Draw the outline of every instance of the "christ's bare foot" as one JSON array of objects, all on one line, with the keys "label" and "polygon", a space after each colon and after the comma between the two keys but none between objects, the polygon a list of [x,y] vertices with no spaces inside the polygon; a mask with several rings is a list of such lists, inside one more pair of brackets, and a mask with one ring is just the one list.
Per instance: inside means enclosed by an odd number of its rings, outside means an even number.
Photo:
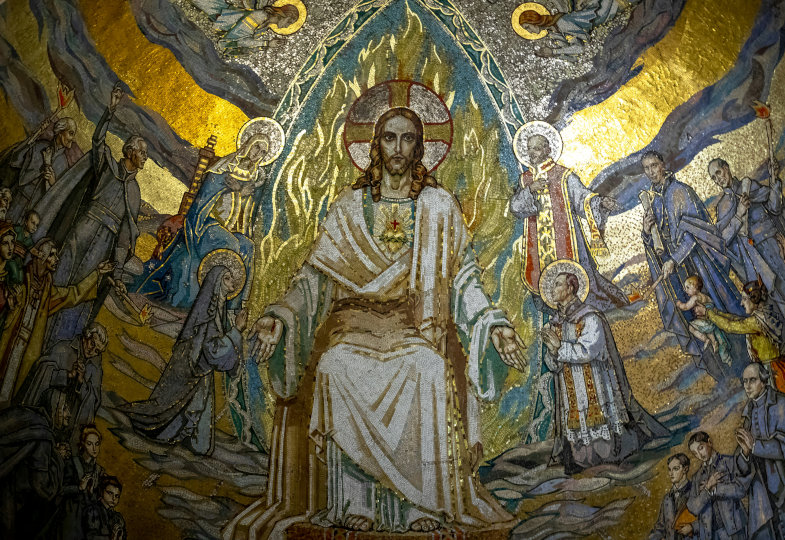
[{"label": "christ's bare foot", "polygon": [[436,530],[440,528],[440,524],[437,520],[427,517],[423,517],[416,520],[411,524],[410,529],[416,532],[428,532]]},{"label": "christ's bare foot", "polygon": [[371,527],[373,521],[369,518],[364,516],[356,515],[348,515],[344,520],[344,527],[351,530],[360,531],[368,531]]}]

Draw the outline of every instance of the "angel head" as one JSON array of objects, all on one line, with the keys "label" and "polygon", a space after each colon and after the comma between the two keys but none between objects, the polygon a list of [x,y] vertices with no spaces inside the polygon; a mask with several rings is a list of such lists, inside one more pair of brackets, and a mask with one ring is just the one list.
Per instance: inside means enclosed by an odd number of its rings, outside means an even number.
[{"label": "angel head", "polygon": [[519,16],[519,25],[531,33],[536,34],[547,28],[553,27],[563,14],[558,12],[553,14],[547,14],[541,13],[532,9],[525,9]]},{"label": "angel head", "polygon": [[262,8],[268,16],[267,23],[269,25],[275,24],[280,28],[284,28],[290,26],[296,22],[300,15],[298,8],[295,6],[290,4],[286,4],[282,6],[267,5]]}]

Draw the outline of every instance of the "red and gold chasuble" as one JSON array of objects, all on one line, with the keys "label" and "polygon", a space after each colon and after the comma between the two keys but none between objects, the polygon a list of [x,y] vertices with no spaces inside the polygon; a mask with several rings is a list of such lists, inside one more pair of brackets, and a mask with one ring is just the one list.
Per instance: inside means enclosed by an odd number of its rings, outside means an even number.
[{"label": "red and gold chasuble", "polygon": [[541,271],[551,262],[561,259],[568,259],[578,261],[578,257],[572,211],[567,189],[567,180],[570,170],[563,166],[549,160],[534,174],[531,169],[524,173],[521,180],[524,187],[528,186],[535,180],[545,180],[546,188],[533,194],[537,200],[539,213],[524,220],[523,237],[526,243],[523,249],[522,272],[523,281],[532,292],[539,293],[538,286]]}]

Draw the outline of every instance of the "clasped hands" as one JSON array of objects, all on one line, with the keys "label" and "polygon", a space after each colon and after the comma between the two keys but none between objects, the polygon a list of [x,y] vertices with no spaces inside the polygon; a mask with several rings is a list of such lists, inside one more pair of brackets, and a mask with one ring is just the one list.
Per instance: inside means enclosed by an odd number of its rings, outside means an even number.
[{"label": "clasped hands", "polygon": [[561,345],[561,340],[555,330],[549,326],[545,326],[541,331],[541,335],[544,343],[550,353],[555,355],[558,351]]},{"label": "clasped hands", "polygon": [[753,436],[749,430],[742,428],[738,428],[735,433],[736,435],[736,439],[745,457],[749,457],[755,444],[755,440]]},{"label": "clasped hands", "polygon": [[233,192],[239,192],[240,195],[246,197],[252,195],[256,189],[252,181],[241,181],[231,176],[227,176],[224,180],[224,183],[229,190]]}]

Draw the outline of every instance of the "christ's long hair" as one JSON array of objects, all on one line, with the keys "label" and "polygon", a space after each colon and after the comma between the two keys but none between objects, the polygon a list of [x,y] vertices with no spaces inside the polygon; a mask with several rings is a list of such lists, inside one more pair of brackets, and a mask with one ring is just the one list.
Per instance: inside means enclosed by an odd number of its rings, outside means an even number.
[{"label": "christ's long hair", "polygon": [[381,183],[384,165],[381,148],[381,139],[384,126],[387,121],[397,116],[402,116],[411,121],[415,127],[417,143],[414,150],[413,163],[411,167],[412,182],[409,194],[410,199],[416,200],[421,190],[426,186],[437,187],[436,179],[428,174],[428,170],[422,163],[422,158],[424,154],[424,130],[422,122],[416,113],[410,109],[403,107],[397,107],[389,110],[382,115],[375,124],[374,133],[369,154],[370,164],[363,174],[352,185],[352,189],[361,189],[365,187],[370,187],[373,201],[378,202],[381,198]]},{"label": "christ's long hair", "polygon": [[522,12],[519,17],[519,25],[529,24],[543,29],[548,28],[556,24],[563,14],[558,12],[550,15],[541,14],[533,10],[527,9]]}]

